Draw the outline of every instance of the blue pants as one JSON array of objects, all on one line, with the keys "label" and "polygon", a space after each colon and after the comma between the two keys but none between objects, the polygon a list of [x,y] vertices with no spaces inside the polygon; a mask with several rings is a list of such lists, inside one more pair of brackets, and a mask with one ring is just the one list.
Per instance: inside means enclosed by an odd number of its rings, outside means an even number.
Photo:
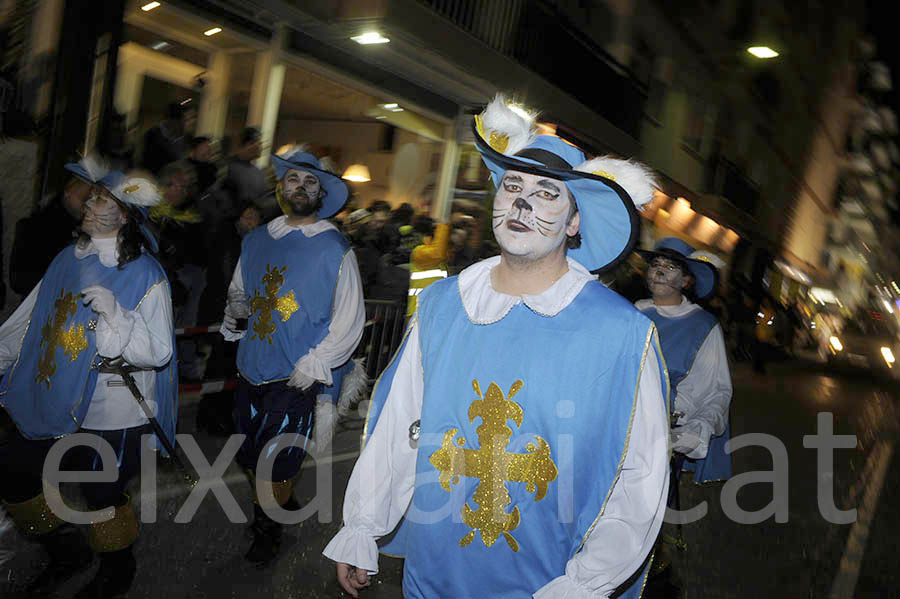
[{"label": "blue pants", "polygon": [[[275,457],[271,480],[276,482],[291,479],[299,472],[306,453],[306,444],[312,433],[315,404],[321,385],[316,384],[304,391],[289,387],[285,381],[255,386],[240,378],[235,395],[235,419],[237,432],[246,436],[236,457],[238,464],[255,473],[261,457]],[[280,435],[292,435],[297,445],[286,448],[275,455],[272,447],[263,456],[263,451],[267,443]]]},{"label": "blue pants", "polygon": [[[6,441],[0,445],[0,498],[9,503],[21,503],[42,493],[42,475],[45,458],[57,439],[30,440],[22,436],[18,431],[14,431]],[[151,424],[136,427],[114,430],[94,430],[80,429],[78,433],[88,433],[96,437],[98,443],[102,439],[111,445],[116,455],[119,477],[113,482],[80,483],[79,487],[90,509],[94,510],[122,504],[123,492],[128,483],[137,473],[140,467],[141,447],[140,442],[143,434],[153,435]],[[99,471],[103,469],[99,454],[93,447],[77,446],[65,454],[61,460],[60,471]]]}]

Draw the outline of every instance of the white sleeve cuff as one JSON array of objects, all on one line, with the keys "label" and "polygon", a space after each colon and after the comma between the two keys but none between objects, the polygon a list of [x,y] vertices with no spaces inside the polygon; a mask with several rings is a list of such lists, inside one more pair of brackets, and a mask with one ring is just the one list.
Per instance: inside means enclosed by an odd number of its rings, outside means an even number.
[{"label": "white sleeve cuff", "polygon": [[302,373],[310,378],[323,383],[324,385],[329,386],[333,384],[332,372],[330,368],[315,355],[315,347],[296,361],[294,370]]},{"label": "white sleeve cuff", "polygon": [[232,342],[238,341],[243,338],[247,331],[233,331],[225,327],[224,321],[220,327],[219,331],[222,335],[225,341]]},{"label": "white sleeve cuff", "polygon": [[579,585],[567,576],[563,575],[549,582],[543,587],[533,594],[533,599],[606,599],[608,595],[598,591],[591,591],[583,586]]},{"label": "white sleeve cuff", "polygon": [[324,556],[336,562],[346,563],[365,570],[371,575],[378,574],[378,548],[375,539],[371,536],[361,531],[344,526],[331,540],[322,552]]}]

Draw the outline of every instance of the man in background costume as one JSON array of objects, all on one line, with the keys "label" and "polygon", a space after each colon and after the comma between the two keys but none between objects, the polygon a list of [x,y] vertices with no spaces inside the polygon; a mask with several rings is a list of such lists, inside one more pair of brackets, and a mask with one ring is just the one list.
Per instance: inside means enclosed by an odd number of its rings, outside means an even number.
[{"label": "man in background costume", "polygon": [[419,294],[417,310],[399,352],[376,385],[366,429],[367,442],[348,483],[344,504],[344,526],[323,551],[337,563],[338,582],[354,597],[378,570],[379,540],[394,532],[383,552],[405,555],[403,592],[410,599],[441,597],[501,597],[510,598],[607,597],[621,586],[624,598],[640,595],[652,547],[663,518],[668,477],[667,395],[653,323],[597,280],[590,270],[613,266],[632,250],[638,218],[633,204],[651,200],[652,175],[638,164],[604,157],[587,160],[581,150],[555,136],[537,134],[532,117],[522,117],[499,95],[476,120],[476,144],[497,185],[492,224],[502,254],[474,264],[456,276],[434,282]]},{"label": "man in background costume", "polygon": [[635,305],[657,325],[671,384],[675,392],[673,412],[676,417],[672,431],[672,446],[678,466],[695,472],[695,482],[728,479],[731,473],[730,456],[724,452],[724,444],[730,438],[729,411],[732,394],[731,379],[722,330],[715,317],[688,299],[685,294],[692,284],[697,298],[701,300],[713,293],[716,287],[717,271],[708,259],[698,259],[693,247],[679,239],[672,237],[660,240],[652,251],[638,250],[648,263],[647,282],[652,298],[637,301]]},{"label": "man in background costume", "polygon": [[[120,597],[129,589],[137,567],[131,546],[138,534],[138,525],[125,487],[139,469],[142,435],[153,433],[147,417],[121,379],[102,359],[122,358],[166,434],[173,438],[177,411],[177,375],[174,367],[172,309],[168,283],[160,264],[147,252],[156,246],[144,224],[148,208],[159,202],[159,193],[151,180],[106,170],[90,158],[66,168],[93,185],[90,195],[84,205],[80,239],[58,254],[39,283],[0,329],[0,401],[18,428],[0,450],[0,495],[8,512],[22,533],[42,544],[50,556],[50,565],[27,589],[33,596],[45,596],[92,562],[94,553],[100,554],[100,568],[91,582],[76,595],[79,599]],[[77,432],[91,434],[91,446],[77,446],[64,456],[63,465],[66,470],[99,471],[104,467],[96,447],[105,442],[114,449],[119,473],[114,481],[79,484],[90,511],[114,507],[114,518],[88,526],[86,543],[80,530],[62,520],[50,510],[41,485],[45,457],[58,438]]]},{"label": "man in background costume", "polygon": [[[301,149],[289,148],[282,156],[271,156],[278,184],[276,195],[284,214],[244,236],[241,255],[230,284],[222,331],[227,341],[240,340],[237,362],[240,378],[235,397],[237,433],[247,435],[236,459],[248,472],[255,491],[253,534],[255,539],[245,558],[261,566],[275,559],[280,548],[281,524],[273,520],[266,512],[258,488],[265,484],[279,506],[284,506],[292,497],[292,480],[299,472],[316,415],[325,410],[332,417],[335,409],[328,395],[317,401],[323,387],[334,384],[332,371],[347,363],[361,337],[365,318],[361,283],[357,263],[347,241],[327,219],[337,213],[348,198],[348,187],[338,176],[322,168],[317,157]],[[298,444],[275,454],[265,446],[279,435],[293,435]],[[257,480],[257,466],[261,458],[275,459],[270,480]],[[240,329],[237,319],[248,318],[246,331]]]}]

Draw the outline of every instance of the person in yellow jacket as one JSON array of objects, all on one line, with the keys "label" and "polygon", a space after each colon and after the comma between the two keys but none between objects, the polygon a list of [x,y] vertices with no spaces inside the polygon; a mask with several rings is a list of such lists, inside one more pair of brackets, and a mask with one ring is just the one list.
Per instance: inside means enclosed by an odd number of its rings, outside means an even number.
[{"label": "person in yellow jacket", "polygon": [[450,231],[450,223],[438,223],[434,229],[434,234],[432,238],[426,238],[424,243],[417,246],[412,250],[410,260],[410,279],[407,309],[407,319],[415,313],[417,304],[417,295],[426,287],[437,280],[448,277],[447,265],[449,249]]}]

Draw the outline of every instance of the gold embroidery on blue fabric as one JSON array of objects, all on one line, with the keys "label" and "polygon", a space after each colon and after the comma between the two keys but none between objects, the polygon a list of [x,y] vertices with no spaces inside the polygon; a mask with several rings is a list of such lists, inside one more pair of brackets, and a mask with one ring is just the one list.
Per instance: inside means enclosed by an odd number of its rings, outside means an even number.
[{"label": "gold embroidery on blue fabric", "polygon": [[258,338],[272,343],[271,335],[276,331],[276,324],[272,314],[273,310],[279,312],[282,322],[287,322],[299,308],[293,290],[281,296],[276,296],[284,283],[284,273],[287,269],[287,265],[280,269],[267,264],[266,274],[261,278],[266,295],[261,295],[258,289],[254,290],[254,294],[250,301],[251,313],[259,313],[253,325],[254,334],[251,339]]},{"label": "gold embroidery on blue fabric", "polygon": [[445,490],[450,491],[452,485],[459,484],[460,475],[480,479],[472,499],[479,507],[475,511],[466,503],[462,510],[463,522],[472,529],[459,542],[462,547],[469,545],[479,531],[483,543],[489,547],[502,535],[513,552],[519,552],[519,545],[510,533],[520,525],[520,514],[517,506],[509,514],[505,510],[511,501],[506,482],[525,482],[527,491],[535,494],[535,502],[543,499],[547,492],[549,483],[557,478],[558,471],[550,455],[550,447],[543,438],[535,435],[535,442],[527,445],[525,454],[512,453],[505,451],[513,432],[507,425],[507,420],[512,419],[520,428],[524,415],[521,405],[511,400],[525,384],[520,380],[515,381],[506,397],[497,384],[492,381],[483,396],[478,381],[472,380],[473,389],[480,399],[474,400],[468,409],[469,422],[480,416],[482,424],[476,428],[480,449],[465,449],[466,438],[457,435],[459,429],[451,429],[445,432],[441,449],[432,454],[429,461],[440,471],[440,484]]},{"label": "gold embroidery on blue fabric", "polygon": [[38,364],[38,373],[35,378],[35,382],[44,383],[50,388],[50,379],[56,371],[56,348],[62,348],[69,357],[69,361],[75,361],[82,350],[87,349],[88,345],[84,332],[84,325],[72,326],[67,330],[63,330],[66,321],[77,313],[77,295],[62,289],[59,297],[55,302],[55,313],[52,317],[48,316],[46,324],[42,327],[40,347],[46,351]]}]

